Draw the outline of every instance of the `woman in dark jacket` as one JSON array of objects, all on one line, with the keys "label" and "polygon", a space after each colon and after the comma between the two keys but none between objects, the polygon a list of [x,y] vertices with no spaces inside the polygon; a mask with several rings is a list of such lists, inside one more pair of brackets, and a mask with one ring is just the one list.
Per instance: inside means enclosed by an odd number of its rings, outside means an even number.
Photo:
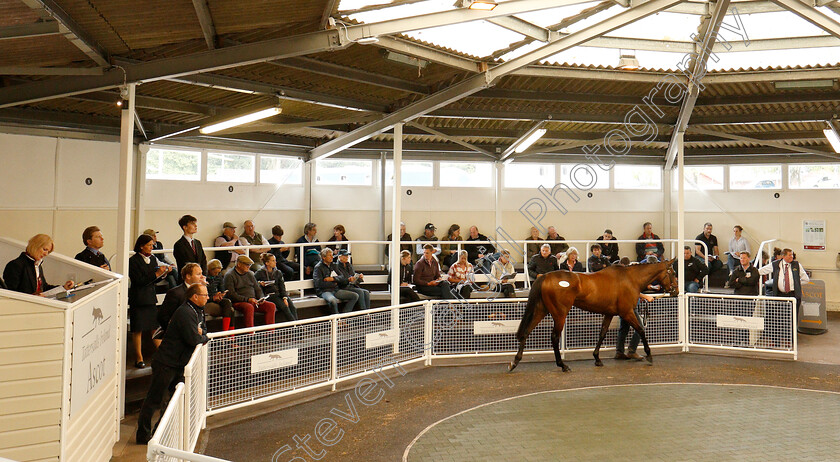
[{"label": "woman in dark jacket", "polygon": [[[43,259],[53,251],[54,243],[51,237],[45,234],[37,234],[30,239],[25,252],[21,253],[19,257],[9,262],[4,269],[3,277],[7,289],[24,293],[38,295],[45,291],[52,289],[56,286],[47,283],[41,266]],[[68,281],[63,285],[66,290],[73,287],[73,281]]]},{"label": "woman in dark jacket", "polygon": [[566,252],[566,260],[562,263],[559,264],[560,269],[561,271],[582,272],[586,272],[582,264],[578,259],[579,255],[577,249],[574,247],[570,247]]},{"label": "woman in dark jacket", "polygon": [[154,241],[151,236],[143,234],[138,237],[134,247],[135,254],[129,258],[129,272],[130,286],[128,291],[129,313],[133,344],[136,358],[135,367],[144,369],[145,365],[142,353],[142,332],[147,331],[152,331],[158,327],[156,316],[157,295],[155,288],[155,284],[166,277],[172,268],[167,265],[159,266],[157,258],[151,253],[154,248]]},{"label": "woman in dark jacket", "polygon": [[295,307],[285,288],[283,273],[277,267],[276,257],[272,253],[266,252],[260,255],[260,259],[264,266],[255,273],[255,278],[261,286],[264,294],[268,296],[268,301],[272,302],[282,314],[286,321],[294,321],[298,320],[297,312]]},{"label": "woman in dark jacket", "polygon": [[346,231],[345,227],[341,224],[338,224],[333,228],[334,234],[328,241],[334,244],[328,244],[324,247],[331,248],[335,253],[342,249],[347,249],[349,245],[345,244],[341,244],[340,242],[345,242],[349,240],[345,235]]},{"label": "woman in dark jacket", "polygon": [[[400,303],[408,303],[420,301],[420,298],[413,288],[413,267],[411,259],[411,252],[407,250],[402,250],[401,255],[399,273],[398,272],[399,277],[397,283],[399,285]],[[391,277],[393,285],[394,272],[392,272]]]}]

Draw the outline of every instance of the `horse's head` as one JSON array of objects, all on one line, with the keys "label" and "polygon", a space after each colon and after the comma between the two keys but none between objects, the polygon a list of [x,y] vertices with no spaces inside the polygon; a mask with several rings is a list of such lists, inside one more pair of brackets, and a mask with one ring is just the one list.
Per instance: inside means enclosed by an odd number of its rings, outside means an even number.
[{"label": "horse's head", "polygon": [[679,292],[679,289],[673,264],[676,258],[662,262],[665,264],[665,268],[657,274],[657,279],[662,287],[663,291],[668,293],[672,296],[677,296]]}]

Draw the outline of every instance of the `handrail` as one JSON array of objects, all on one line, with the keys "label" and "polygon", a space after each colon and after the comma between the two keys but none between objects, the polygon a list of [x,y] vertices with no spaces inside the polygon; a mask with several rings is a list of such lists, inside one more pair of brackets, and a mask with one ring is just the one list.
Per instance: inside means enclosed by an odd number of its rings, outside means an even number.
[{"label": "handrail", "polygon": [[[760,268],[762,263],[761,258],[762,254],[765,244],[767,244],[769,250],[769,245],[776,241],[778,239],[772,239],[766,240],[761,242],[757,251],[756,252],[756,256],[753,264],[756,268]],[[759,295],[763,295],[764,291],[764,284],[759,282]],[[769,257],[772,262],[772,256],[771,252],[767,252]]]}]

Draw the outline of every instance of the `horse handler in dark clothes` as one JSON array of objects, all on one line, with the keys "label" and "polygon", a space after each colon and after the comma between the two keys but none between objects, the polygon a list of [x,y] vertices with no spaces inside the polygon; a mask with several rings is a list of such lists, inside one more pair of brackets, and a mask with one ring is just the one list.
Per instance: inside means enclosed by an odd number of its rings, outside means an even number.
[{"label": "horse handler in dark clothes", "polygon": [[162,342],[153,359],[152,366],[152,382],[139,414],[136,442],[140,444],[147,444],[152,435],[151,422],[155,410],[160,408],[160,417],[162,417],[171,396],[179,382],[183,381],[184,369],[197,345],[206,343],[208,340],[203,309],[208,299],[207,287],[202,284],[195,284],[188,288],[185,295],[187,302],[177,308],[171,319]]}]

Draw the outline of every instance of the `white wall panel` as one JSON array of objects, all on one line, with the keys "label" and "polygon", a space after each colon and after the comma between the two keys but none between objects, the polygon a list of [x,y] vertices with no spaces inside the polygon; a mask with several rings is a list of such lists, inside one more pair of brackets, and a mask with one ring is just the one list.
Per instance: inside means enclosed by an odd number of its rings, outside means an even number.
[{"label": "white wall panel", "polygon": [[[58,155],[57,190],[57,207],[64,208],[116,208],[118,192],[119,144],[81,140],[59,139]],[[92,178],[91,186],[85,183],[86,178]]]},{"label": "white wall panel", "polygon": [[3,169],[3,186],[0,190],[0,208],[5,209],[25,209],[52,208],[54,196],[56,139],[52,138],[5,134],[0,134],[0,163]]}]

